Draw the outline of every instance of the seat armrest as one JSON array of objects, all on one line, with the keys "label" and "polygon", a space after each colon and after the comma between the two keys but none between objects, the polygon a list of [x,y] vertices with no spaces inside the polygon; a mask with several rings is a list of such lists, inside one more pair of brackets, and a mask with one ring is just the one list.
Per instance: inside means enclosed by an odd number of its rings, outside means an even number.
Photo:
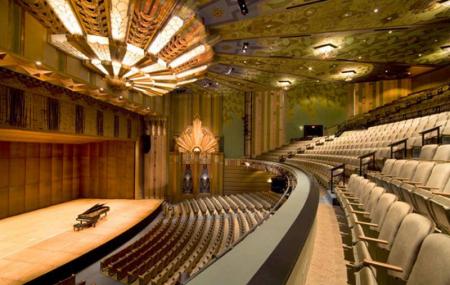
[{"label": "seat armrest", "polygon": [[378,224],[367,222],[359,221],[355,221],[356,224],[365,225],[369,226],[378,227]]},{"label": "seat armrest", "polygon": [[[415,181],[411,181],[405,180],[407,181],[403,181],[404,183],[409,184],[416,185],[420,185],[422,183],[420,182]],[[420,186],[416,186],[418,187]]]},{"label": "seat armrest", "polygon": [[388,241],[380,239],[368,237],[366,236],[358,236],[359,239],[362,240],[375,242],[383,244],[389,244]]},{"label": "seat armrest", "polygon": [[371,213],[364,211],[352,210],[351,213],[358,214],[368,215]]},{"label": "seat armrest", "polygon": [[349,205],[356,206],[363,206],[363,204],[359,203],[348,203]]},{"label": "seat armrest", "polygon": [[432,191],[431,193],[435,195],[445,196],[446,197],[450,197],[450,193],[442,192]]},{"label": "seat armrest", "polygon": [[440,189],[436,187],[424,186],[418,186],[418,188],[420,188],[430,190],[438,190]]},{"label": "seat armrest", "polygon": [[370,265],[378,267],[381,267],[386,269],[395,271],[399,272],[403,272],[403,269],[400,267],[386,263],[377,261],[370,260],[368,259],[364,259],[363,262],[364,265]]}]

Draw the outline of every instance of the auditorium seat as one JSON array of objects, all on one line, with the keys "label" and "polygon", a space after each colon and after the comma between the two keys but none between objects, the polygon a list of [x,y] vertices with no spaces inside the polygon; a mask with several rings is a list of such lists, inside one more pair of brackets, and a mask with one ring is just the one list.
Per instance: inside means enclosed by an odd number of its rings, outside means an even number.
[{"label": "auditorium seat", "polygon": [[423,241],[434,229],[433,223],[427,218],[417,214],[411,213],[404,218],[400,226],[397,234],[390,249],[386,260],[374,260],[371,255],[368,249],[368,243],[364,241],[358,242],[354,247],[355,267],[368,266],[374,270],[376,275],[379,280],[387,281],[386,284],[393,284],[398,279],[404,281],[408,280],[409,275],[417,256],[417,254]]},{"label": "auditorium seat", "polygon": [[177,284],[180,275],[189,276],[199,271],[217,256],[228,250],[262,221],[274,204],[280,200],[281,196],[277,194],[266,192],[248,194],[236,194],[225,196],[206,196],[202,198],[187,200],[173,205],[165,204],[163,214],[155,221],[155,225],[140,239],[101,262],[101,270],[106,274],[128,284]]},{"label": "auditorium seat", "polygon": [[[424,239],[417,256],[406,283],[406,285],[446,285],[450,284],[450,272],[448,269],[450,266],[450,235],[436,233],[429,235]],[[373,269],[369,267],[364,267],[363,269],[356,273],[356,284],[361,285],[383,285],[388,284],[383,282],[379,276],[377,276]]]},{"label": "auditorium seat", "polygon": [[435,191],[441,191],[445,185],[450,175],[450,163],[445,163],[441,164],[436,164],[433,168],[430,175],[424,182],[415,181],[407,181],[398,188],[401,189],[403,199],[412,205],[416,210],[420,210],[418,208],[417,199],[420,199],[415,195],[415,191],[423,193],[423,189],[428,189],[427,192],[431,189]]}]

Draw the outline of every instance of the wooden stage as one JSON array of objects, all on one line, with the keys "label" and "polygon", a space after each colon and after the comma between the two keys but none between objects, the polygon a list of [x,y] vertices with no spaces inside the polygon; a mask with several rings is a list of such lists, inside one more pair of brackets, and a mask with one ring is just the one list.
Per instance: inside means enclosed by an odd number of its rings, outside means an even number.
[{"label": "wooden stage", "polygon": [[[34,279],[63,265],[85,254],[120,235],[146,218],[160,206],[161,200],[84,199],[79,199],[0,220],[0,284],[21,284]],[[74,232],[73,227],[76,216],[97,203],[105,203],[111,208],[107,216],[99,221],[96,227]]]}]

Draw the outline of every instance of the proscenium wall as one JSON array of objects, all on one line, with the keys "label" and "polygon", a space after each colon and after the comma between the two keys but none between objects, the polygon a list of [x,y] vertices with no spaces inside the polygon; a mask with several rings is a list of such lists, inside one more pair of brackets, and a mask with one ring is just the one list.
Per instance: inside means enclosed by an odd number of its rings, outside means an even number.
[{"label": "proscenium wall", "polygon": [[174,140],[175,136],[179,136],[188,126],[191,126],[195,116],[199,116],[203,126],[211,130],[216,137],[220,137],[223,135],[222,128],[222,114],[223,96],[214,92],[210,92],[196,88],[192,88],[182,93],[174,93],[170,94],[171,103],[169,119],[169,137],[171,148],[172,150],[174,147]]},{"label": "proscenium wall", "polygon": [[71,200],[79,197],[80,181],[80,163],[79,156],[81,152],[82,145],[40,143],[0,142],[0,218],[11,216]]},{"label": "proscenium wall", "polygon": [[290,139],[303,137],[303,130],[299,127],[304,125],[319,124],[327,128],[343,122],[352,115],[352,106],[353,102],[352,98],[353,84],[343,83],[303,83],[286,92],[286,124],[285,128],[286,134],[286,144]]}]

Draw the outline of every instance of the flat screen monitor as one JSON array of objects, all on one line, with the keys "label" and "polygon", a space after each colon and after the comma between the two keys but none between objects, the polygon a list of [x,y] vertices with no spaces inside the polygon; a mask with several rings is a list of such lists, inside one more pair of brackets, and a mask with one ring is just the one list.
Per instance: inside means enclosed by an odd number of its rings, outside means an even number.
[{"label": "flat screen monitor", "polygon": [[304,137],[319,137],[323,136],[323,125],[304,125]]}]

